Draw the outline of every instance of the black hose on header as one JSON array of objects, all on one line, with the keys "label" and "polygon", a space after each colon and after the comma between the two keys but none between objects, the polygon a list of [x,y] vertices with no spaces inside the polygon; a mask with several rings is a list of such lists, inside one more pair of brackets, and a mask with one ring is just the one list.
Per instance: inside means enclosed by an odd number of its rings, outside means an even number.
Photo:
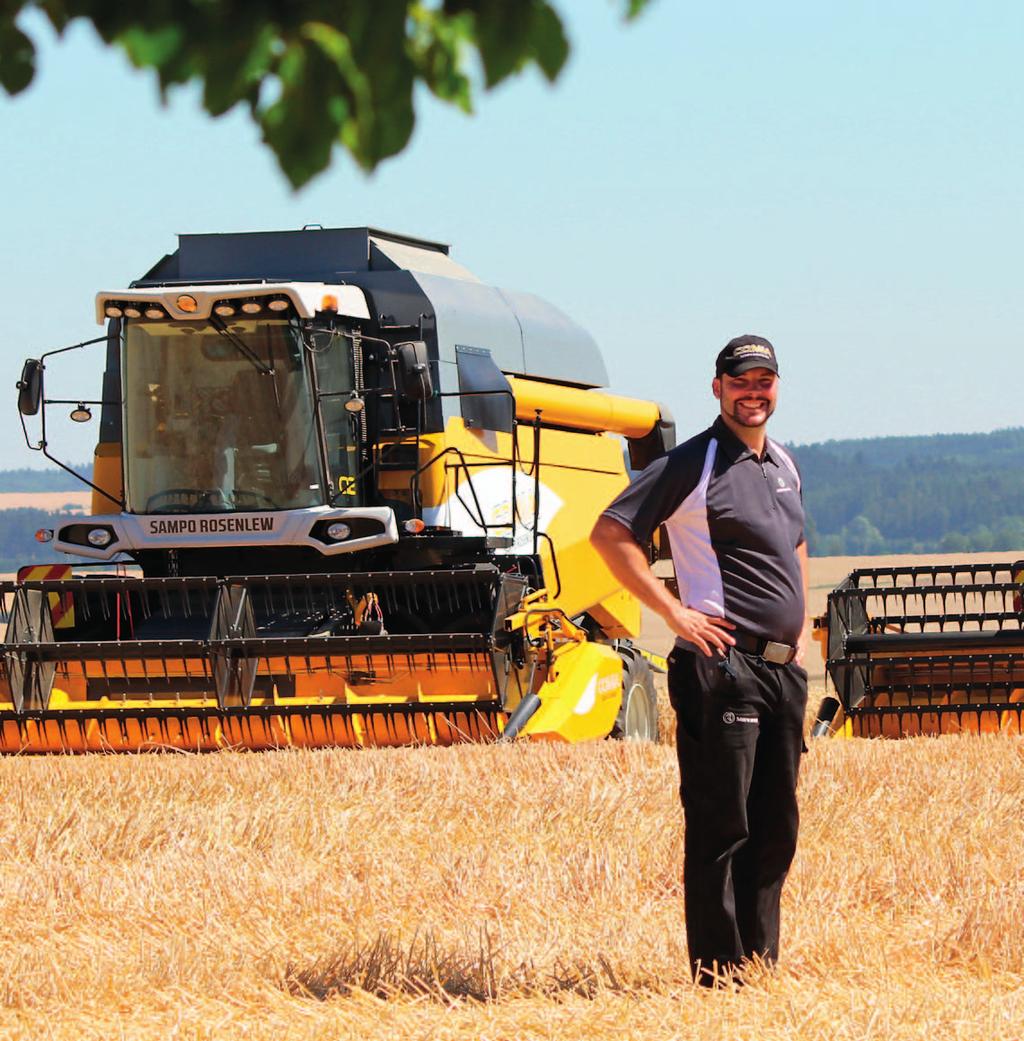
[{"label": "black hose on header", "polygon": [[510,742],[516,738],[528,722],[541,706],[541,700],[535,692],[525,695],[510,715],[498,742]]}]

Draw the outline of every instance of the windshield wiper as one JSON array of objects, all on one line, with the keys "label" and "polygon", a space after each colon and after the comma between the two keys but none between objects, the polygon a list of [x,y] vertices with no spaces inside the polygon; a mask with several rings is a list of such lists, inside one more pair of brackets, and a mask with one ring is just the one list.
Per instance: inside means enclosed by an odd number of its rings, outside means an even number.
[{"label": "windshield wiper", "polygon": [[274,369],[264,364],[242,339],[228,329],[224,321],[219,315],[211,314],[210,323],[218,333],[224,337],[262,374],[277,377]]}]

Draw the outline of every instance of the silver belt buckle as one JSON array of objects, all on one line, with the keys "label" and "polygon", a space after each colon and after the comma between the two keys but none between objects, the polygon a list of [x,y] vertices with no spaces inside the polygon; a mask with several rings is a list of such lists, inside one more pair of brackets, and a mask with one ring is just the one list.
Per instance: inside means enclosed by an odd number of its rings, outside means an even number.
[{"label": "silver belt buckle", "polygon": [[765,661],[777,664],[786,664],[791,660],[792,652],[792,646],[772,641],[767,641],[761,656]]}]

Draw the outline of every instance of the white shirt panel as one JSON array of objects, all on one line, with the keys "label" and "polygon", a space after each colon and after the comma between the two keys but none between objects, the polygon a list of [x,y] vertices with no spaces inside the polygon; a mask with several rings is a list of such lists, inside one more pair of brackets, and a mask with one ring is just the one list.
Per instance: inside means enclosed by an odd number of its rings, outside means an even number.
[{"label": "white shirt panel", "polygon": [[714,466],[718,442],[715,438],[710,438],[701,477],[696,487],[664,522],[668,535],[681,603],[715,617],[725,617],[724,596],[722,576],[709,531],[707,511],[707,492]]}]

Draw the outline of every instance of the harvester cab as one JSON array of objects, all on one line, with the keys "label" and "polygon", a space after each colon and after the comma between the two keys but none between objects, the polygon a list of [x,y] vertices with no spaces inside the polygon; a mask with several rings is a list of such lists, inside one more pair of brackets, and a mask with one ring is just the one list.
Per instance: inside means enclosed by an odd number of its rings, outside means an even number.
[{"label": "harvester cab", "polygon": [[[102,399],[74,402],[73,419],[88,420],[100,408],[91,515],[67,521],[52,533],[56,550],[95,562],[95,572],[56,580],[31,577],[1,586],[9,621],[2,652],[9,703],[0,705],[0,751],[33,751],[446,743],[525,735],[572,741],[609,735],[653,737],[657,725],[651,670],[629,640],[639,632],[639,606],[613,579],[587,542],[596,515],[627,482],[623,439],[635,468],[673,445],[674,425],[656,404],[604,393],[607,376],[594,340],[559,311],[536,297],[488,287],[452,260],[445,245],[360,228],[181,237],[178,249],[126,288],[98,293],[95,313],[107,334],[80,346],[106,346]],[[19,385],[19,411],[40,427],[30,444],[58,464],[47,443],[45,372],[66,347],[26,362]]]}]

